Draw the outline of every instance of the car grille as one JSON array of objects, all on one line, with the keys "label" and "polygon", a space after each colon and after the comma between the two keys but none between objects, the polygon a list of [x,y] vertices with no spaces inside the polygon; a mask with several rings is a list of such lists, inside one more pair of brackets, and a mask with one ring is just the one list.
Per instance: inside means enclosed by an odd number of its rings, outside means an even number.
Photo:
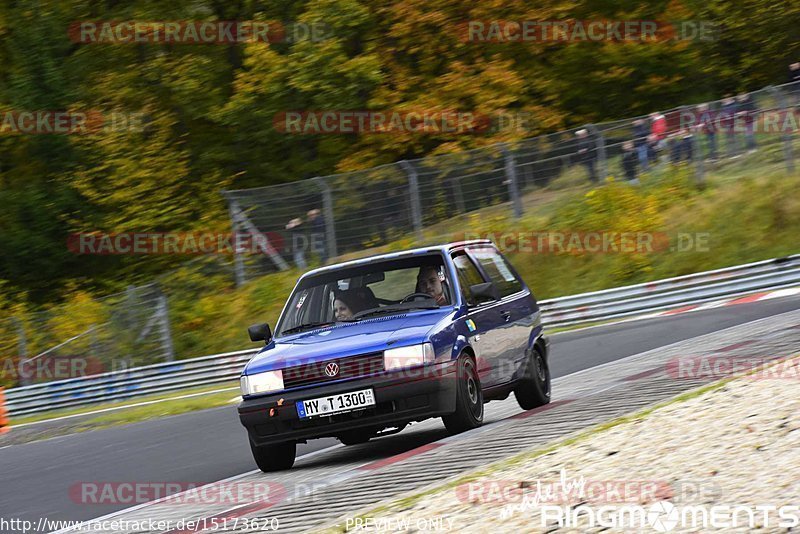
[{"label": "car grille", "polygon": [[[322,383],[343,379],[366,376],[384,371],[384,361],[382,352],[312,363],[283,369],[284,389]],[[330,378],[325,372],[326,365],[334,362],[339,365],[339,373]]]}]

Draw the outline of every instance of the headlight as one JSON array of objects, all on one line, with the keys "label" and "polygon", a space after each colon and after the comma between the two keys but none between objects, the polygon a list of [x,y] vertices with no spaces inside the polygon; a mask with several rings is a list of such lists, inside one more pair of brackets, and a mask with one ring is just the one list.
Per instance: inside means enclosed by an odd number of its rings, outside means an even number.
[{"label": "headlight", "polygon": [[414,345],[389,349],[384,351],[384,369],[388,371],[394,369],[404,368],[417,366],[433,362],[435,358],[433,347],[431,343],[425,343]]},{"label": "headlight", "polygon": [[240,379],[240,383],[242,395],[249,395],[261,393],[267,393],[277,391],[284,389],[284,384],[281,370],[258,373],[251,375],[243,375]]}]

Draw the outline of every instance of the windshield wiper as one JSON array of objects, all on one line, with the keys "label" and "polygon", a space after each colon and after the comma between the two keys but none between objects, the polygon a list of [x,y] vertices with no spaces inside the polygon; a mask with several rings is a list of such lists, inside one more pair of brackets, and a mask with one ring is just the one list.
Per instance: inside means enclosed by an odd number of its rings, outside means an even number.
[{"label": "windshield wiper", "polygon": [[374,308],[362,311],[354,315],[350,321],[357,321],[364,318],[385,313],[402,312],[417,309],[438,309],[440,306],[434,302],[433,303],[427,304],[407,303],[395,305],[391,305],[379,308]]},{"label": "windshield wiper", "polygon": [[283,330],[281,333],[283,335],[299,332],[305,330],[330,326],[337,323],[334,321],[325,322],[307,323]]}]

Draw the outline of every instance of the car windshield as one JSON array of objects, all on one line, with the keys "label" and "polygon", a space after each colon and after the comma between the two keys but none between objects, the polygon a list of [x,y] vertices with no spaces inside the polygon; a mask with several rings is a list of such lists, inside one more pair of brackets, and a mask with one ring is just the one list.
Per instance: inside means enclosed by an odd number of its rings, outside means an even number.
[{"label": "car windshield", "polygon": [[334,270],[303,279],[290,297],[286,308],[278,326],[279,335],[285,335],[330,325],[339,322],[351,322],[378,315],[401,313],[409,310],[434,308],[452,303],[451,288],[441,254],[428,254],[405,258],[371,262],[367,264]]}]

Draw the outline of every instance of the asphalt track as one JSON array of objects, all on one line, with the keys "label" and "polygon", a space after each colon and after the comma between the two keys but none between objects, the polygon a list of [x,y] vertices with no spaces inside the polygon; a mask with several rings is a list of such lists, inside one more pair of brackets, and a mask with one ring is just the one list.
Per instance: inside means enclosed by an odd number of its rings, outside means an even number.
[{"label": "asphalt track", "polygon": [[[234,405],[182,415],[7,447],[0,450],[0,518],[37,521],[41,516],[53,520],[87,520],[129,507],[133,504],[103,505],[78,504],[70,498],[69,488],[79,482],[163,482],[206,483],[237,475],[254,469],[244,429],[238,424]],[[777,299],[596,327],[558,334],[552,337],[551,368],[554,378],[683,340],[800,308],[800,297],[785,297]],[[445,430],[415,430],[413,425],[398,435],[381,438],[352,450],[366,460],[387,457],[444,437]],[[315,440],[298,447],[298,455],[305,454],[338,444],[334,439]],[[515,403],[513,396],[503,402]]]}]

